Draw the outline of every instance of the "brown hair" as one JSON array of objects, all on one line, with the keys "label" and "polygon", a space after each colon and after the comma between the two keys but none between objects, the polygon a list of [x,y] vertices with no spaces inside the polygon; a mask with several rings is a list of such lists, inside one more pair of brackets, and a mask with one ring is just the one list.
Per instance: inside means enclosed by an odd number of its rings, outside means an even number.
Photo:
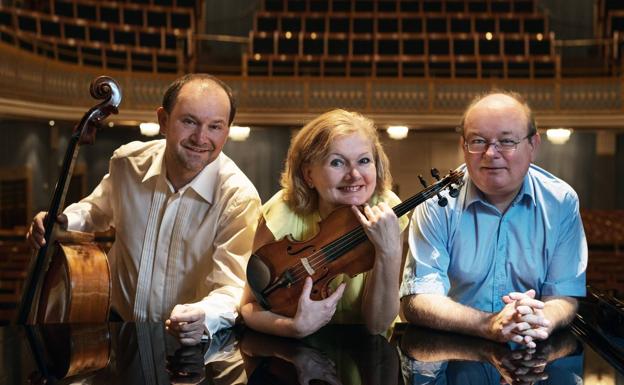
[{"label": "brown hair", "polygon": [[236,102],[231,89],[228,85],[213,75],[201,73],[193,73],[191,74],[187,74],[177,79],[169,85],[163,96],[162,106],[167,113],[170,114],[174,107],[179,93],[183,86],[193,81],[213,82],[223,89],[226,93],[228,97],[230,105],[230,111],[228,123],[228,126],[232,124],[236,113]]},{"label": "brown hair", "polygon": [[318,208],[318,192],[310,189],[305,182],[303,172],[303,166],[324,159],[328,154],[331,143],[337,138],[354,133],[360,133],[370,140],[372,149],[377,178],[375,193],[379,194],[385,190],[391,188],[392,180],[389,170],[389,161],[381,145],[374,122],[360,114],[339,109],[335,109],[319,116],[308,123],[296,134],[292,140],[289,148],[284,171],[281,176],[281,185],[284,190],[283,197],[289,206],[298,214],[308,214]]}]

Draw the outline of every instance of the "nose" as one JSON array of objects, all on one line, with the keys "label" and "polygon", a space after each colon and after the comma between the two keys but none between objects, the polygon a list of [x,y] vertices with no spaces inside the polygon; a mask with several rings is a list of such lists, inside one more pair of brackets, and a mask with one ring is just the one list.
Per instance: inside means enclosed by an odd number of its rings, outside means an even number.
[{"label": "nose", "polygon": [[357,167],[353,166],[354,167],[351,167],[347,175],[349,179],[356,180],[360,178],[361,178],[361,174]]},{"label": "nose", "polygon": [[494,143],[488,143],[488,147],[487,147],[485,152],[483,153],[491,157],[494,157],[500,155],[500,153],[497,148],[496,145],[495,141]]},{"label": "nose", "polygon": [[209,130],[208,126],[202,125],[197,125],[195,129],[192,134],[191,138],[196,142],[199,143],[203,143],[207,141],[208,140],[208,136]]}]

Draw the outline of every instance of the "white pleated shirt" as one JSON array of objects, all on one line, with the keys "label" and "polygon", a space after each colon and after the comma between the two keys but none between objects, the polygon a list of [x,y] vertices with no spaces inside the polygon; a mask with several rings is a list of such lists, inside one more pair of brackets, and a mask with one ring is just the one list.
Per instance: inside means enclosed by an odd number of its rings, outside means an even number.
[{"label": "white pleated shirt", "polygon": [[113,226],[116,231],[116,239],[108,254],[112,278],[112,307],[124,320],[147,321],[161,321],[167,319],[176,304],[189,304],[203,309],[206,315],[205,327],[209,335],[234,323],[245,280],[245,272],[260,212],[260,199],[254,186],[232,160],[222,153],[208,165],[188,184],[176,192],[166,178],[164,163],[165,140],[146,142],[132,142],[117,149],[110,160],[109,172],[90,195],[78,203],[69,206],[64,212],[68,217],[68,229],[90,232],[104,231]]}]

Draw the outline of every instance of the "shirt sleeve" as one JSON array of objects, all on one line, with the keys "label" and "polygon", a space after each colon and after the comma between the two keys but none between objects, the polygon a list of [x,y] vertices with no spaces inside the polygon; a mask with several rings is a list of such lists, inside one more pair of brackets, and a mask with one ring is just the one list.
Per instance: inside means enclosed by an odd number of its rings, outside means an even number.
[{"label": "shirt sleeve", "polygon": [[245,281],[246,265],[252,250],[253,240],[260,214],[260,201],[257,195],[245,194],[240,194],[241,196],[226,204],[227,207],[219,220],[219,224],[214,242],[214,251],[211,257],[215,266],[207,278],[210,283],[210,293],[200,301],[189,305],[200,307],[205,312],[205,328],[210,337],[219,330],[233,325],[236,319]]},{"label": "shirt sleeve", "polygon": [[567,194],[562,207],[562,220],[559,226],[560,235],[548,267],[545,281],[542,288],[542,296],[586,296],[586,278],[585,274],[588,258],[588,251],[586,239],[579,210],[579,204],[578,199],[575,195]]},{"label": "shirt sleeve", "polygon": [[68,222],[68,230],[88,232],[107,231],[113,224],[114,213],[113,196],[113,164],[111,160],[109,174],[105,175],[103,179],[90,195],[81,200],[80,202],[72,204],[65,209],[63,213],[67,216]]},{"label": "shirt sleeve", "polygon": [[448,219],[447,211],[442,209],[432,201],[428,201],[416,207],[412,216],[408,234],[408,242],[409,246],[404,269],[400,292],[400,297],[416,294],[438,294],[445,295],[449,292],[450,284],[447,271],[450,262],[450,258],[447,247],[448,233]]}]

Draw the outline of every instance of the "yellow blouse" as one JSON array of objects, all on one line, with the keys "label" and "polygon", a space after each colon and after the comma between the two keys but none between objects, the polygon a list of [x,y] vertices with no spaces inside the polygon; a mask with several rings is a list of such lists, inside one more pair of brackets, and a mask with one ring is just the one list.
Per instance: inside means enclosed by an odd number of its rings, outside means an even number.
[{"label": "yellow blouse", "polygon": [[[320,213],[316,211],[307,215],[300,215],[291,210],[283,198],[283,191],[279,191],[268,201],[262,206],[262,212],[267,226],[277,241],[288,235],[298,240],[306,240],[313,237],[319,230],[318,224],[321,220]],[[352,278],[345,274],[340,275],[333,280],[331,286],[333,290],[343,282],[347,283],[344,293],[338,304],[332,323],[363,323],[361,308],[362,294],[367,273],[363,273]],[[392,191],[387,190],[380,196],[374,195],[369,202],[370,205],[375,205],[381,202],[386,202],[391,208],[400,203],[400,199]],[[409,222],[409,217],[405,215],[399,219],[401,231],[405,229]]]}]

